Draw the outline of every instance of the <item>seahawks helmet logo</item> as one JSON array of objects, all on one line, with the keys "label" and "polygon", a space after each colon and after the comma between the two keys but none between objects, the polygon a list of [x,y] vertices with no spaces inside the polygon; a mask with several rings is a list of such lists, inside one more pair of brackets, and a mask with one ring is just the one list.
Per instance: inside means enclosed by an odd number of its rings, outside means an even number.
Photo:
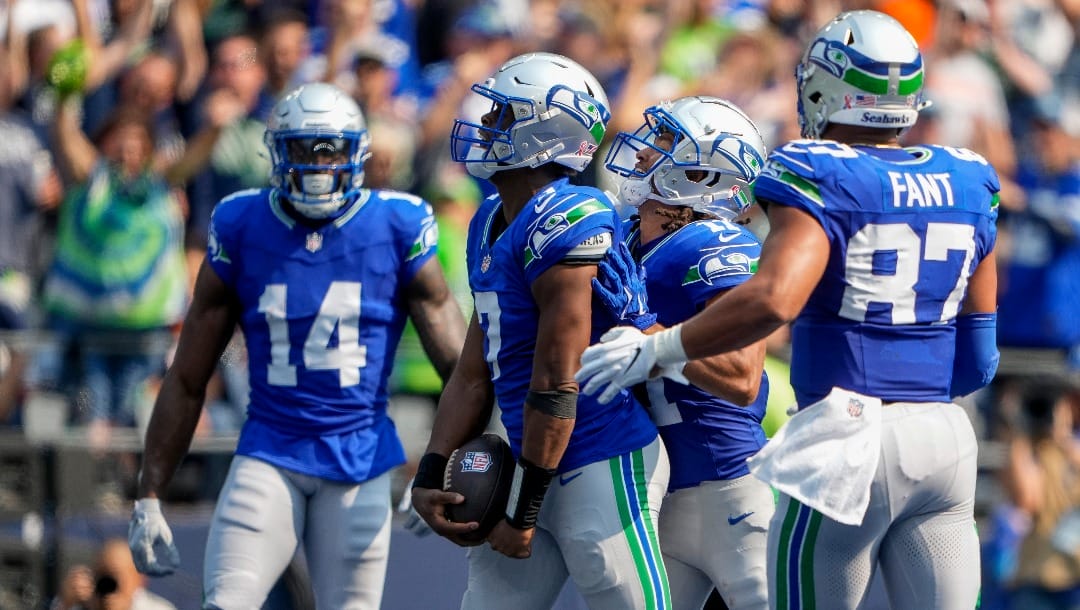
[{"label": "seahawks helmet logo", "polygon": [[838,42],[819,38],[813,42],[808,57],[809,61],[821,67],[837,78],[841,78],[852,62]]},{"label": "seahawks helmet logo", "polygon": [[564,85],[557,85],[550,90],[547,102],[549,107],[555,107],[559,108],[585,126],[597,145],[602,141],[606,131],[606,121],[610,116],[609,111],[591,97],[582,92],[576,91]]}]

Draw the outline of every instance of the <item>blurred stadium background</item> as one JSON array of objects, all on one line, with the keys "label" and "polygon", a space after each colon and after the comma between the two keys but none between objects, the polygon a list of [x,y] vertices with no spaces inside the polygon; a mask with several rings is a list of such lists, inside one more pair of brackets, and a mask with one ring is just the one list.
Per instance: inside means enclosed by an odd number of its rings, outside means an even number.
[{"label": "blurred stadium background", "polygon": [[[659,100],[695,93],[717,95],[738,103],[759,124],[770,148],[797,136],[793,68],[809,34],[842,9],[872,8],[894,14],[915,35],[925,56],[927,96],[934,102],[905,140],[969,147],[990,160],[1002,179],[999,243],[1002,363],[993,386],[964,399],[981,438],[977,511],[984,548],[984,608],[1005,608],[1029,518],[1009,496],[1010,444],[1043,423],[1025,401],[1030,384],[1060,384],[1072,417],[1068,436],[1075,445],[1080,409],[1080,49],[1080,0],[0,0],[0,444],[0,610],[48,608],[74,565],[93,563],[105,540],[126,534],[144,428],[183,310],[162,313],[151,331],[120,316],[106,324],[82,314],[57,288],[58,254],[73,252],[71,219],[89,186],[74,141],[97,147],[122,116],[139,120],[153,136],[149,167],[183,217],[183,258],[167,280],[188,287],[206,248],[206,224],[215,202],[235,189],[266,186],[269,166],[262,142],[262,121],[277,95],[302,82],[331,80],[352,93],[365,111],[373,140],[367,185],[415,192],[434,204],[440,222],[440,259],[466,312],[471,307],[462,267],[465,226],[485,189],[450,161],[447,146],[454,117],[480,114],[468,88],[512,55],[531,49],[559,51],[595,72],[613,104],[609,133],[638,126],[643,108]],[[184,561],[182,573],[148,582],[148,589],[183,609],[197,607],[205,529],[245,412],[245,361],[241,341],[235,341],[221,362],[192,451],[171,486],[166,506]],[[384,608],[456,608],[465,583],[464,551],[434,536],[419,538],[405,530],[397,514]],[[413,333],[405,334],[396,363],[392,412],[411,459],[395,476],[394,496],[400,496],[427,438],[439,384]],[[770,344],[770,426],[778,426],[792,400],[786,383],[786,337],[779,333]],[[282,584],[267,608],[305,608],[301,561],[297,577]],[[582,179],[615,191],[611,177],[596,163]],[[571,588],[560,599],[559,608],[583,607]],[[90,254],[91,264],[107,271],[118,262]]]}]

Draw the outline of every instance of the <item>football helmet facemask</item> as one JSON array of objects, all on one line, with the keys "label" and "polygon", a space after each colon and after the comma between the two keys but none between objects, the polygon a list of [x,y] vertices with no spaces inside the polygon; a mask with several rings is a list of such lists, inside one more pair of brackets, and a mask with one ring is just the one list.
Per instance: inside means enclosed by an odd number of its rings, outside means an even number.
[{"label": "football helmet facemask", "polygon": [[587,167],[604,136],[610,115],[607,97],[597,79],[583,67],[566,57],[551,53],[539,52],[518,56],[505,63],[485,83],[473,85],[472,91],[492,101],[492,107],[479,124],[460,119],[454,124],[451,141],[451,154],[455,161],[464,163],[470,174],[485,179],[497,172],[523,167],[534,167],[553,162],[580,172]]},{"label": "football helmet facemask", "polygon": [[843,12],[817,32],[796,68],[799,124],[804,138],[819,139],[829,123],[833,123],[905,130],[916,123],[918,111],[930,105],[923,98],[924,75],[922,58],[916,41],[898,21],[888,15],[872,10]]},{"label": "football helmet facemask", "polygon": [[271,111],[264,139],[270,151],[272,164],[271,184],[278,189],[299,213],[310,218],[321,219],[332,217],[357,196],[364,179],[363,164],[369,156],[369,138],[364,117],[359,107],[351,97],[333,85],[322,83],[309,83],[301,86],[284,96]]},{"label": "football helmet facemask", "polygon": [[712,96],[690,96],[652,106],[644,111],[645,122],[634,133],[619,133],[604,162],[608,169],[625,178],[618,194],[622,203],[637,207],[649,198],[669,205],[690,207],[699,212],[730,220],[740,215],[754,203],[749,186],[763,167],[766,151],[763,139],[753,122],[734,104]]}]

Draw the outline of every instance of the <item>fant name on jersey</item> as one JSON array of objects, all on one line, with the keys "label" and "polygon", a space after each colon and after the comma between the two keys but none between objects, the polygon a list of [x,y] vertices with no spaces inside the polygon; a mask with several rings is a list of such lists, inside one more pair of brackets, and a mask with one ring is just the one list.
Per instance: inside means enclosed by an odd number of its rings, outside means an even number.
[{"label": "fant name on jersey", "polygon": [[892,189],[892,202],[894,208],[933,207],[953,207],[955,203],[954,195],[949,173],[925,173],[890,171],[887,173]]}]

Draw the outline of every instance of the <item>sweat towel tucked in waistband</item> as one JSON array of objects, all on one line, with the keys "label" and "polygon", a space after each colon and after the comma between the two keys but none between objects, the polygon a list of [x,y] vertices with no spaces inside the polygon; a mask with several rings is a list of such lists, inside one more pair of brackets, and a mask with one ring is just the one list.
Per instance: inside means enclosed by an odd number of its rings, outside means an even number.
[{"label": "sweat towel tucked in waistband", "polygon": [[880,458],[882,400],[834,387],[826,398],[797,412],[758,453],[747,461],[751,473],[780,491],[836,521],[850,525],[860,525],[869,503],[870,489]]}]

